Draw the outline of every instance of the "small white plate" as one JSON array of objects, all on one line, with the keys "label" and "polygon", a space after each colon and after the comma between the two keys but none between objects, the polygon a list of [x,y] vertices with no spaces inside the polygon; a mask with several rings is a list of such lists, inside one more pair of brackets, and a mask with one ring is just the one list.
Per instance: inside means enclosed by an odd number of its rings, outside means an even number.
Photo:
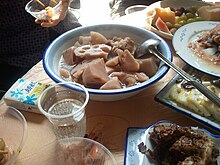
[{"label": "small white plate", "polygon": [[[152,146],[149,137],[149,133],[155,125],[160,124],[167,125],[172,124],[171,122],[167,121],[160,121],[148,127],[140,128],[141,127],[137,128],[128,128],[127,132],[125,154],[124,164],[127,165],[155,165],[155,163],[152,163],[149,158],[145,155],[139,152],[138,148],[138,144],[139,144],[142,142],[144,142],[147,147],[147,148],[152,149]],[[211,133],[204,129],[196,127],[192,127],[192,129],[196,130],[200,130],[204,131],[213,142],[214,142],[216,146],[220,151],[220,136],[218,135],[211,134]],[[220,157],[218,157],[217,162],[220,163]]]},{"label": "small white plate", "polygon": [[[148,7],[153,8],[159,7],[160,8],[172,7],[176,9],[176,8],[185,7],[183,8],[188,8],[194,6],[199,7],[209,5],[214,5],[212,4],[201,1],[195,0],[163,0],[165,1],[160,1],[153,3]],[[152,31],[163,37],[168,39],[172,39],[173,35],[171,34],[170,34],[160,31],[156,28],[152,26],[151,31]]]},{"label": "small white plate", "polygon": [[220,22],[210,21],[203,21],[199,22],[195,22],[188,24],[185,25],[178,29],[174,35],[172,40],[173,46],[177,54],[187,63],[191,66],[199,70],[211,75],[220,77],[220,65],[217,65],[211,64],[200,58],[192,52],[190,48],[188,48],[188,46],[189,42],[190,42],[197,39],[202,32],[208,31],[215,27],[218,24],[220,24]]}]

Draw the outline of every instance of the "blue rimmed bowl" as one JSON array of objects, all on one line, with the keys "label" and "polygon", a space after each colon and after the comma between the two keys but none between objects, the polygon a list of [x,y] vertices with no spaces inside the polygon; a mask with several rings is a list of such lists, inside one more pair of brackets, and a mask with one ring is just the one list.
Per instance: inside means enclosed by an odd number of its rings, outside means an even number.
[{"label": "blue rimmed bowl", "polygon": [[[89,35],[91,31],[95,31],[102,34],[108,38],[112,38],[113,36],[124,37],[129,37],[133,39],[137,44],[141,44],[143,42],[147,39],[152,38],[160,39],[162,41],[158,47],[161,53],[172,62],[172,53],[170,48],[168,44],[161,37],[154,33],[143,28],[136,27],[127,25],[113,24],[96,24],[98,25],[85,26],[77,28],[71,30],[66,32],[54,40],[49,46],[45,52],[43,59],[43,65],[44,69],[50,78],[56,82],[64,82],[65,80],[61,78],[59,71],[59,62],[63,51],[72,46],[78,40],[79,36],[85,36]],[[137,94],[142,91],[149,86],[153,84],[162,78],[167,72],[169,68],[165,64],[161,63],[159,68],[155,75],[150,78],[150,79],[146,81],[133,86],[121,89],[108,90],[104,90],[87,88],[89,92],[91,100],[102,101],[114,101],[124,99],[132,96]]]}]

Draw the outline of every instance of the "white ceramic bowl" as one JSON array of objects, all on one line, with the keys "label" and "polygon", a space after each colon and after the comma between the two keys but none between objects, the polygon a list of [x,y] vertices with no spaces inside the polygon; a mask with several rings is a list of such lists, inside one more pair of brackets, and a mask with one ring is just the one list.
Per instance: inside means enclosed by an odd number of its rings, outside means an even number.
[{"label": "white ceramic bowl", "polygon": [[[22,150],[24,145],[26,141],[27,133],[27,124],[26,120],[22,114],[21,112],[14,108],[9,106],[1,106],[5,108],[1,108],[0,113],[0,138],[2,138],[5,144],[4,151],[7,151],[7,154],[4,155],[4,159],[3,164],[8,165],[9,165],[13,164],[16,160],[18,156]],[[1,158],[0,160],[0,165],[1,163]],[[0,155],[1,157],[1,153]]]},{"label": "white ceramic bowl", "polygon": [[[53,41],[49,46],[45,52],[43,59],[43,66],[48,76],[56,82],[62,82],[66,81],[60,77],[59,70],[59,63],[61,56],[62,52],[71,46],[78,40],[79,36],[84,35],[89,35],[90,31],[94,31],[99,32],[108,38],[112,38],[113,36],[124,37],[131,37],[136,43],[140,44],[147,39],[152,38],[156,38],[161,40],[161,44],[158,47],[162,54],[164,54],[171,62],[172,58],[172,54],[170,48],[166,42],[162,38],[156,34],[143,28],[136,27],[127,25],[113,24],[97,24],[99,25],[85,26],[81,27],[70,30],[60,36]],[[161,63],[157,73],[148,80],[137,85],[121,89],[108,90],[104,90],[94,89],[87,88],[89,92],[91,100],[102,101],[114,101],[124,99],[134,95],[140,92],[150,85],[161,79],[168,71],[168,67]]]}]

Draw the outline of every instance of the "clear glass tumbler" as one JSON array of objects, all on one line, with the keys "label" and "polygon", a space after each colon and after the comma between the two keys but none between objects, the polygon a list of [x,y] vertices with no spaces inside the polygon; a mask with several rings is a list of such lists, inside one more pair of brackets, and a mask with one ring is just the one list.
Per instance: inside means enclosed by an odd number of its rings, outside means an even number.
[{"label": "clear glass tumbler", "polygon": [[[86,88],[83,86],[77,83],[73,82],[67,82],[63,83],[58,83],[54,85],[50,86],[46,89],[44,91],[40,96],[39,98],[38,105],[39,110],[47,117],[52,124],[54,129],[54,132],[58,140],[59,139],[60,139],[68,137],[83,137],[86,133],[86,116],[85,111],[89,98],[89,94]],[[71,85],[71,89],[69,88]]]}]

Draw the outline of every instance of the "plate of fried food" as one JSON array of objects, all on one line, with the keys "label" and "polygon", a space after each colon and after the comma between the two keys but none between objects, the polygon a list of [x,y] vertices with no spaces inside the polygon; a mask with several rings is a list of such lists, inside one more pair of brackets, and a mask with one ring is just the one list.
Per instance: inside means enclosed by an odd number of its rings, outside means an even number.
[{"label": "plate of fried food", "polygon": [[218,17],[220,10],[219,6],[216,6],[213,4],[201,1],[195,0],[166,0],[162,1],[159,1],[154,3],[149,6],[149,8],[152,8],[156,10],[156,14],[153,20],[151,30],[156,33],[167,39],[172,39],[173,35],[176,31],[176,30],[185,25],[192,22],[205,21],[203,20],[210,21],[220,21],[220,17]]},{"label": "plate of fried food", "polygon": [[171,164],[175,165],[176,164],[180,165],[189,164],[207,164],[214,165],[220,163],[219,151],[220,147],[220,136],[213,134],[202,128],[194,127],[181,126],[176,124],[169,121],[160,121],[152,125],[144,128],[128,128],[125,155],[125,164],[128,165],[137,164],[142,165]]},{"label": "plate of fried food", "polygon": [[172,40],[173,46],[176,52],[186,63],[195,68],[208,74],[215,76],[220,77],[220,22],[214,21],[202,21],[200,22],[194,22],[186,25],[178,29],[174,35]]}]

